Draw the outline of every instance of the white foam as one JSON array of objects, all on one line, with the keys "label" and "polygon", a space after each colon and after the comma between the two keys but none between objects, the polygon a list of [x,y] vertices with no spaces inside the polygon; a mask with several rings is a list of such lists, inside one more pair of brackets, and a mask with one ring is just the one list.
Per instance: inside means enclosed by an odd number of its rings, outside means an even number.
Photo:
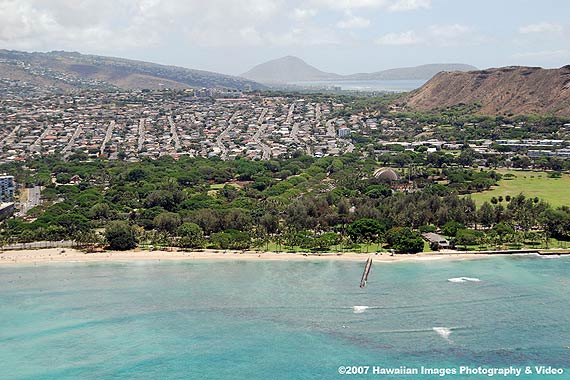
[{"label": "white foam", "polygon": [[444,339],[449,342],[451,342],[450,338],[448,337],[450,336],[452,332],[451,329],[444,327],[433,327],[432,330],[434,331]]},{"label": "white foam", "polygon": [[356,313],[362,313],[369,309],[369,306],[353,306],[353,312]]},{"label": "white foam", "polygon": [[463,277],[458,277],[456,278],[451,278],[446,281],[448,281],[453,283],[457,283],[474,282],[480,282],[481,280],[477,278]]}]

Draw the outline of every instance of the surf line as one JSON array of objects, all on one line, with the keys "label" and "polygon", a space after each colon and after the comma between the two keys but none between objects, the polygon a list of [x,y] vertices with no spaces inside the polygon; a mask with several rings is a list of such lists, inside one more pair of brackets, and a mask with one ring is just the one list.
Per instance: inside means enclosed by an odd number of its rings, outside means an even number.
[{"label": "surf line", "polygon": [[372,257],[369,257],[366,262],[364,270],[362,275],[360,284],[360,288],[364,288],[366,286],[368,278],[372,265]]}]

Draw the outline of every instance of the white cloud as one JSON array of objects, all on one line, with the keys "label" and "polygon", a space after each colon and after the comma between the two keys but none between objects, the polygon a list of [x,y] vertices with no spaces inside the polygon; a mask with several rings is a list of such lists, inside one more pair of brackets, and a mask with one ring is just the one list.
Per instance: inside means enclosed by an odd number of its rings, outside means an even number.
[{"label": "white cloud", "polygon": [[391,11],[408,11],[420,9],[424,8],[425,9],[429,9],[431,6],[431,0],[398,0],[390,5],[388,8]]},{"label": "white cloud", "polygon": [[[158,35],[155,29],[148,24],[141,10],[146,12],[144,5],[149,3],[148,0],[129,4],[119,1],[115,2],[114,7],[106,6],[100,0],[85,0],[74,2],[67,0],[57,0],[51,1],[48,7],[45,2],[35,0],[0,0],[0,44],[7,47],[30,49],[87,49],[96,50],[101,47],[108,48],[118,47],[125,48],[136,46],[148,46],[157,42]],[[114,22],[119,15],[129,17],[129,22],[117,27]]]},{"label": "white cloud", "polygon": [[[284,23],[272,25],[285,10],[283,0],[208,0],[49,0],[0,0],[0,47],[47,50],[64,49],[87,51],[117,50],[135,48],[153,47],[174,40],[184,40],[189,46],[225,46],[258,45],[267,40],[262,37],[264,29],[284,33],[291,27]],[[305,13],[310,16],[311,11]]]},{"label": "white cloud", "polygon": [[292,13],[292,17],[297,20],[305,20],[314,17],[317,13],[318,12],[314,9],[299,8],[295,8]]},{"label": "white cloud", "polygon": [[[31,50],[49,50],[60,49],[110,53],[130,49],[158,48],[175,44],[185,48],[199,47],[216,48],[225,47],[308,46],[337,44],[347,39],[347,36],[340,36],[327,24],[314,19],[320,10],[305,4],[293,8],[284,0],[112,0],[50,0],[48,5],[46,0],[0,0],[0,47]],[[337,25],[341,28],[362,28],[369,25],[371,21],[348,13]],[[376,0],[356,0],[356,6],[367,6],[385,2]]]},{"label": "white cloud", "polygon": [[[368,28],[372,25],[371,18],[362,12],[376,11],[389,12],[408,11],[430,7],[432,0],[197,0],[0,0],[0,47],[30,50],[78,50],[84,52],[109,53],[148,48],[159,49],[163,46],[206,47],[276,46],[297,44],[301,46],[321,44],[354,43],[355,39],[348,32],[341,36],[335,34],[335,29],[351,30]],[[328,20],[340,17],[331,27]]]},{"label": "white cloud", "polygon": [[341,20],[336,24],[338,28],[345,29],[351,29],[366,28],[371,25],[370,24],[370,20],[358,16],[350,15],[352,14],[347,14],[345,18]]},{"label": "white cloud", "polygon": [[247,42],[248,45],[259,45],[263,43],[263,38],[260,34],[256,29],[256,28],[249,26],[251,27],[246,27],[239,30],[239,36],[241,40]]},{"label": "white cloud", "polygon": [[19,4],[15,1],[6,1],[0,3],[0,40],[4,41],[21,39],[30,36],[38,36],[44,31],[57,28],[57,22],[48,14],[32,8],[27,4]]},{"label": "white cloud", "polygon": [[429,33],[434,37],[442,38],[444,39],[457,37],[458,35],[462,35],[466,33],[470,30],[467,26],[459,24],[450,24],[446,25],[433,25],[429,27]]},{"label": "white cloud", "polygon": [[268,45],[275,46],[305,46],[328,45],[335,45],[340,43],[340,38],[331,30],[327,28],[323,28],[312,26],[307,26],[303,27],[295,27],[286,32],[278,33],[272,32],[265,34],[265,41]]},{"label": "white cloud", "polygon": [[519,28],[519,33],[523,34],[540,33],[559,33],[563,31],[562,25],[556,23],[540,22],[542,23],[531,24],[523,26]]},{"label": "white cloud", "polygon": [[529,52],[518,53],[513,55],[514,58],[546,60],[570,60],[570,50],[562,49],[558,50],[548,50]]},{"label": "white cloud", "polygon": [[410,30],[402,32],[385,34],[377,38],[375,42],[380,45],[416,45],[439,46],[443,47],[478,44],[483,41],[483,37],[477,35],[467,26],[459,24],[452,24],[442,25],[436,24],[422,30]]},{"label": "white cloud", "polygon": [[459,24],[448,24],[446,25],[434,25],[430,26],[427,32],[430,43],[445,46],[465,45],[473,43],[473,36],[469,27]]},{"label": "white cloud", "polygon": [[312,0],[315,6],[338,10],[347,10],[363,8],[384,8],[389,4],[388,0]]},{"label": "white cloud", "polygon": [[405,45],[414,45],[419,44],[423,42],[421,38],[417,35],[415,31],[410,30],[405,32],[399,33],[389,33],[379,37],[375,41],[377,44],[382,45],[400,46]]},{"label": "white cloud", "polygon": [[396,12],[399,11],[410,11],[425,8],[429,8],[431,5],[431,0],[313,0],[313,4],[320,7],[325,7],[330,9],[341,10],[366,9],[383,9]]}]

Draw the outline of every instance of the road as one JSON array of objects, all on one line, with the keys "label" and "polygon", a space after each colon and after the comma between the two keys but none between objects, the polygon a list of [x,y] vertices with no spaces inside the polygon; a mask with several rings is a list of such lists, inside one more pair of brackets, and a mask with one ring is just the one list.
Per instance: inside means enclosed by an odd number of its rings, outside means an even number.
[{"label": "road", "polygon": [[271,155],[271,151],[270,147],[262,142],[261,137],[262,134],[265,130],[266,126],[263,122],[268,109],[264,108],[262,111],[261,115],[258,120],[258,129],[253,136],[253,141],[261,147],[262,151],[262,160],[268,160]]},{"label": "road", "polygon": [[171,140],[173,140],[175,144],[174,146],[177,152],[181,149],[181,146],[175,123],[174,122],[173,118],[169,115],[168,120],[171,130]]},{"label": "road", "polygon": [[223,160],[227,159],[228,150],[222,141],[224,137],[228,136],[230,130],[233,129],[233,120],[237,117],[238,113],[238,111],[236,111],[230,118],[228,121],[228,127],[222,131],[216,140],[216,143],[219,148],[221,153],[219,157]]},{"label": "road", "polygon": [[103,155],[106,145],[111,139],[112,135],[115,125],[115,121],[111,121],[106,131],[106,134],[104,139],[101,145],[100,150],[100,155]]},{"label": "road", "polygon": [[137,146],[138,152],[141,152],[143,148],[145,139],[145,121],[142,117],[139,121],[138,134],[139,134],[138,141],[138,148]]},{"label": "road", "polygon": [[18,125],[8,134],[1,140],[0,144],[2,147],[8,143],[8,144],[13,143],[17,133],[21,127],[21,125]]},{"label": "road", "polygon": [[336,137],[334,123],[336,119],[331,119],[326,122],[327,134],[328,136],[332,137]]},{"label": "road", "polygon": [[71,149],[73,146],[75,140],[81,133],[82,129],[80,125],[79,125],[74,132],[74,133],[68,142],[68,144],[62,149],[61,153],[67,158],[71,153]]},{"label": "road", "polygon": [[290,106],[288,114],[285,124],[286,123],[290,125],[292,123],[294,110],[295,110],[295,105],[294,103]]},{"label": "road", "polygon": [[297,136],[299,129],[299,125],[300,123],[296,122],[298,123],[294,123],[294,124],[291,131],[291,138],[298,144],[300,144],[301,143]]},{"label": "road", "polygon": [[34,152],[39,152],[41,149],[41,142],[44,137],[47,136],[50,131],[50,127],[48,125],[42,133],[34,142],[29,148],[29,151]]}]

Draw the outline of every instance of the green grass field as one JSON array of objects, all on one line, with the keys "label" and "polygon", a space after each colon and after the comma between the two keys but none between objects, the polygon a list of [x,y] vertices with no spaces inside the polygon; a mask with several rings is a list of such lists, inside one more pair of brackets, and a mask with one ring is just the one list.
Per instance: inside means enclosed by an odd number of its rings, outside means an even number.
[{"label": "green grass field", "polygon": [[554,207],[565,205],[570,205],[570,175],[563,174],[562,178],[548,178],[548,174],[544,172],[505,170],[497,170],[502,174],[512,173],[516,178],[511,179],[502,179],[497,186],[488,191],[471,194],[477,205],[481,205],[485,201],[490,201],[492,197],[507,196],[505,195],[515,196],[521,193],[528,197],[538,197],[549,203]]},{"label": "green grass field", "polygon": [[[330,247],[328,251],[323,252],[340,252],[363,253],[387,252],[387,249],[383,248],[376,243],[372,244],[358,244],[359,248],[349,248],[345,245],[334,245]],[[310,250],[301,248],[297,246],[293,247],[290,247],[276,244],[275,242],[271,242],[267,245],[263,245],[262,247],[258,247],[254,249],[259,251],[282,252],[309,252]],[[429,244],[428,247],[429,250]]]}]

